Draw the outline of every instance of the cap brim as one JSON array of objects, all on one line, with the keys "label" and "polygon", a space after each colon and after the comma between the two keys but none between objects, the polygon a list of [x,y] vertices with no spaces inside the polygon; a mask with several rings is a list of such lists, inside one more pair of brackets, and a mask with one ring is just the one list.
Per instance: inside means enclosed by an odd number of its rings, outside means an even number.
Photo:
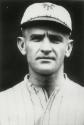
[{"label": "cap brim", "polygon": [[62,27],[67,30],[69,31],[67,32],[71,32],[71,29],[64,23],[58,19],[50,17],[46,16],[48,17],[41,17],[33,18],[29,21],[27,21],[20,25],[22,27],[29,27],[27,26],[31,24],[29,23],[33,23],[36,22],[34,23],[39,22],[50,22],[51,24],[51,22],[55,24],[59,24],[60,26],[61,27]]}]

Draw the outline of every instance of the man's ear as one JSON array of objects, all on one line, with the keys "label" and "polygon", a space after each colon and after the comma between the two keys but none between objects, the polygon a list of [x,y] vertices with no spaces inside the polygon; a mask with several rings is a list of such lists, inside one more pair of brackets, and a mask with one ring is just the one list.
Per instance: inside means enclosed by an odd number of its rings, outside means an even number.
[{"label": "man's ear", "polygon": [[22,55],[26,55],[25,42],[24,37],[17,37],[17,46],[18,48],[22,54]]},{"label": "man's ear", "polygon": [[69,57],[72,51],[73,45],[73,40],[71,39],[69,39],[68,43],[65,54],[66,57]]}]

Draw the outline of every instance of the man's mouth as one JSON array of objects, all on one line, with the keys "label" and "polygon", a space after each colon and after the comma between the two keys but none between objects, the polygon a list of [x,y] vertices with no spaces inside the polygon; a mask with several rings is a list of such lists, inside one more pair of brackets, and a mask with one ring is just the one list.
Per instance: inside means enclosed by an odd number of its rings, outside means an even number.
[{"label": "man's mouth", "polygon": [[43,56],[45,57],[37,57],[36,60],[55,60],[55,57],[49,57]]}]

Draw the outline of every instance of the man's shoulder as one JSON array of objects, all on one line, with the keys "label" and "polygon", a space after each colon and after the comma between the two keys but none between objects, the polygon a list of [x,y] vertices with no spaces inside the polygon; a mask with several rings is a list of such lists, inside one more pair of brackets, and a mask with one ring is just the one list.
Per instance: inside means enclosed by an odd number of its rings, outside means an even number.
[{"label": "man's shoulder", "polygon": [[[72,99],[73,97],[73,101],[74,99],[78,101],[78,100],[84,102],[83,99],[84,101],[84,87],[79,84],[78,83],[73,81],[69,79],[67,81],[68,84],[66,88],[67,94],[68,92],[67,97],[69,95],[70,98],[68,99]],[[66,92],[65,91],[65,93],[66,93]]]},{"label": "man's shoulder", "polygon": [[26,86],[24,81],[22,81],[18,83],[12,87],[6,90],[0,92],[0,105],[4,103],[4,104],[7,103],[11,103],[15,101],[16,100],[21,99],[21,97],[24,93],[25,95],[25,92]]},{"label": "man's shoulder", "polygon": [[[9,124],[13,124],[13,123],[18,125],[20,123],[25,123],[25,119],[27,123],[28,121],[28,124],[33,122],[33,111],[32,104],[29,93],[28,92],[26,85],[26,82],[24,81],[21,82],[11,88],[8,89],[4,91],[0,92],[0,123],[9,125]],[[28,116],[29,118],[29,119],[27,118]]]},{"label": "man's shoulder", "polygon": [[17,91],[19,90],[23,87],[21,86],[25,86],[23,85],[24,81],[22,81],[13,86],[7,89],[0,92],[0,97],[3,96],[11,94],[15,91],[19,92]]},{"label": "man's shoulder", "polygon": [[78,83],[68,78],[67,81],[69,84],[68,83],[69,87],[71,87],[72,90],[77,91],[84,92],[84,87]]}]

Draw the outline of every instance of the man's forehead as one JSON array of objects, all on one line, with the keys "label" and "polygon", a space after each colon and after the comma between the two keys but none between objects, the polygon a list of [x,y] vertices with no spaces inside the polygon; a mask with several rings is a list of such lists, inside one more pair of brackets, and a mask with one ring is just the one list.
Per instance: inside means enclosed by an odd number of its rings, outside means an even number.
[{"label": "man's forehead", "polygon": [[54,31],[52,28],[44,26],[45,27],[40,26],[38,27],[34,27],[26,29],[25,32],[26,33],[32,35],[30,34],[37,35],[51,35],[49,34],[56,35],[60,35],[58,34],[62,35],[61,34],[58,30],[55,29]]},{"label": "man's forehead", "polygon": [[24,26],[22,30],[24,31],[22,32],[27,32],[25,33],[30,32],[37,34],[46,32],[50,34],[51,33],[55,34],[53,33],[59,33],[65,35],[69,34],[69,31],[66,29],[64,29],[66,28],[58,24],[51,22],[43,21],[41,22],[34,22],[29,24],[31,25],[27,24],[26,23],[25,28]]}]

